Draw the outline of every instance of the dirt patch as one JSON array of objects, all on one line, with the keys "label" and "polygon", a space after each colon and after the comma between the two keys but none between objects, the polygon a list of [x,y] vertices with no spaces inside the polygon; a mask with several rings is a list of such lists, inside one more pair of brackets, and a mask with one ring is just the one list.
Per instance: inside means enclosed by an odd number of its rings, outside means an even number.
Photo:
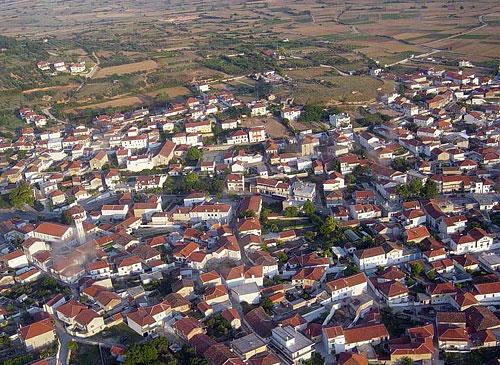
[{"label": "dirt patch", "polygon": [[91,109],[102,109],[111,108],[126,107],[143,103],[140,98],[135,96],[129,96],[131,97],[126,97],[110,100],[105,102],[88,105],[66,110],[66,112],[70,113],[74,113],[78,110]]},{"label": "dirt patch", "polygon": [[191,93],[190,90],[185,87],[181,86],[176,86],[178,87],[170,87],[158,89],[154,91],[148,92],[147,95],[154,97],[158,96],[159,95],[163,95],[167,96],[171,98],[175,98],[175,97],[187,95]]},{"label": "dirt patch", "polygon": [[289,135],[289,131],[287,129],[280,121],[275,118],[246,118],[241,120],[241,127],[248,128],[258,126],[264,126],[266,130],[267,135],[272,138],[281,137]]},{"label": "dirt patch", "polygon": [[155,61],[151,60],[144,61],[126,64],[115,66],[105,67],[99,70],[95,76],[95,78],[102,78],[110,76],[115,74],[118,75],[146,71],[155,69],[159,66]]},{"label": "dirt patch", "polygon": [[49,87],[35,88],[27,90],[22,91],[23,94],[30,94],[35,92],[39,92],[57,90],[59,91],[64,90],[68,90],[74,88],[78,87],[77,86],[76,84],[70,84],[66,85],[54,86]]}]

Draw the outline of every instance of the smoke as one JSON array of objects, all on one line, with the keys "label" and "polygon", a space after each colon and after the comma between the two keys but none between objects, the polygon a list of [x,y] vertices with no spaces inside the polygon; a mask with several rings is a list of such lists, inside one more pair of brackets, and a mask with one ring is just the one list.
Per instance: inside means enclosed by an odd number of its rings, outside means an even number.
[{"label": "smoke", "polygon": [[53,264],[52,269],[57,272],[57,274],[69,277],[73,276],[84,270],[87,264],[95,260],[97,249],[97,243],[93,238],[81,244],[75,243],[75,241],[64,241],[52,243],[51,253]]}]

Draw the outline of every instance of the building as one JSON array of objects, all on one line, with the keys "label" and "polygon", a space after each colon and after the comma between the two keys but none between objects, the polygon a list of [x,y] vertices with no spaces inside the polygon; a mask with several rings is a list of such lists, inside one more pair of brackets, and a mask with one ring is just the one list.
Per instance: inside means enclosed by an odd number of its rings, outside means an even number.
[{"label": "building", "polygon": [[386,328],[383,324],[369,324],[356,327],[343,329],[341,326],[327,327],[323,327],[323,342],[324,348],[327,353],[334,353],[338,354],[346,351],[350,351],[359,346],[367,344],[376,345],[383,341],[388,340],[389,334]]},{"label": "building", "polygon": [[26,326],[19,328],[19,336],[28,351],[33,351],[51,345],[56,339],[55,329],[52,321],[48,318],[44,319]]},{"label": "building", "polygon": [[340,113],[338,114],[334,114],[329,116],[329,121],[330,125],[334,128],[352,128],[351,119],[348,113]]},{"label": "building", "polygon": [[266,343],[259,338],[255,333],[251,333],[247,335],[234,340],[231,343],[231,347],[238,356],[244,361],[248,361],[251,357],[267,352],[267,347]]},{"label": "building", "polygon": [[303,361],[310,359],[314,351],[314,343],[302,334],[294,329],[290,326],[283,327],[279,326],[272,329],[271,341],[271,345],[277,349],[289,361],[294,364],[298,364]]}]

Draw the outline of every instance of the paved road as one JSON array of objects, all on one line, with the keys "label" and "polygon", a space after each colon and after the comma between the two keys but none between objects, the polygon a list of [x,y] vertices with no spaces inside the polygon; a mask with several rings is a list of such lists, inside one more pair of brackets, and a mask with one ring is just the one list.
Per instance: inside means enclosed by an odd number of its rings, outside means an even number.
[{"label": "paved road", "polygon": [[56,365],[67,365],[69,362],[69,350],[68,346],[72,339],[70,335],[66,331],[62,323],[54,316],[55,327],[57,336],[58,336],[60,345],[57,352],[56,359]]}]

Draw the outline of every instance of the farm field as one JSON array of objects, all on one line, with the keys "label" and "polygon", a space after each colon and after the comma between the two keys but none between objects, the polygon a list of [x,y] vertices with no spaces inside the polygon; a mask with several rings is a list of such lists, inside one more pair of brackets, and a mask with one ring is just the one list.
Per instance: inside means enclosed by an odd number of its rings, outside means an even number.
[{"label": "farm field", "polygon": [[[28,105],[51,107],[56,102],[65,104],[60,109],[62,118],[74,116],[77,110],[114,107],[133,107],[141,103],[162,104],[191,94],[190,85],[197,80],[210,82],[214,89],[231,91],[245,102],[254,98],[255,82],[247,77],[253,73],[274,70],[290,77],[291,82],[273,87],[273,94],[284,97],[294,97],[298,103],[353,104],[369,103],[380,93],[393,90],[393,84],[367,76],[368,67],[376,65],[392,67],[402,61],[434,50],[447,57],[446,67],[453,67],[463,58],[494,70],[499,62],[500,4],[494,0],[448,2],[444,0],[423,3],[402,1],[362,0],[354,2],[311,0],[300,1],[268,0],[249,2],[241,0],[217,1],[173,0],[166,3],[160,0],[144,2],[101,0],[96,2],[69,0],[64,2],[9,0],[3,3],[0,21],[0,113],[15,117],[17,108]],[[98,70],[87,78],[80,75],[61,74],[55,75],[36,69],[39,61],[55,62],[61,60],[68,62],[85,61],[88,69],[98,62]],[[23,96],[11,95],[14,90],[22,90]],[[408,62],[404,67],[419,67]],[[265,55],[271,51],[280,57]],[[350,72],[355,72],[357,76],[344,76]],[[335,68],[339,73],[319,65]]]},{"label": "farm field", "polygon": [[145,71],[149,71],[157,68],[158,66],[156,62],[152,60],[147,60],[149,61],[144,61],[133,63],[107,67],[98,70],[97,74],[95,76],[96,79],[103,78],[109,76],[126,74]]}]

